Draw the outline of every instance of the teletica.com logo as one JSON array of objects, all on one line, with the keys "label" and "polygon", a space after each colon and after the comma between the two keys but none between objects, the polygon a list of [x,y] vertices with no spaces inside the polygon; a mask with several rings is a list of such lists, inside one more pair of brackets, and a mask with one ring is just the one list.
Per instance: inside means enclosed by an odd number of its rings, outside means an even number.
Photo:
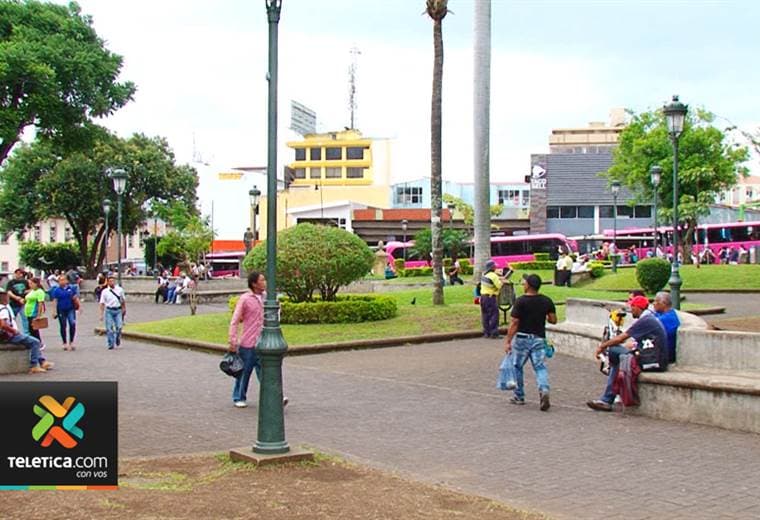
[{"label": "teletica.com logo", "polygon": [[[40,419],[32,429],[32,436],[34,440],[39,442],[42,447],[50,447],[55,439],[64,448],[74,448],[78,443],[77,439],[81,440],[84,436],[83,430],[77,426],[78,421],[84,416],[85,408],[81,402],[74,404],[77,398],[68,396],[62,404],[50,395],[45,395],[39,398],[39,402],[42,406],[35,404],[32,410]],[[56,424],[56,419],[61,419],[61,425]]]}]

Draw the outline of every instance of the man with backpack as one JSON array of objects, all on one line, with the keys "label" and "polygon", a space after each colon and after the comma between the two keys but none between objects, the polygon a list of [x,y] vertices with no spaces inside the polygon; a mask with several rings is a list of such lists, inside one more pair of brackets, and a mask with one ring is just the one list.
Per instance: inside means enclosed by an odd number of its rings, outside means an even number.
[{"label": "man with backpack", "polygon": [[8,292],[4,289],[0,287],[0,342],[15,344],[21,344],[30,351],[30,374],[43,373],[53,366],[52,363],[43,360],[41,352],[41,342],[32,336],[19,332],[15,321],[13,309],[8,305]]},{"label": "man with backpack", "polygon": [[668,362],[667,337],[666,331],[659,319],[649,309],[649,300],[644,296],[637,295],[629,300],[630,312],[636,320],[626,331],[600,344],[597,348],[594,355],[595,359],[607,349],[609,355],[610,367],[606,388],[599,399],[587,401],[587,406],[596,411],[611,411],[616,395],[613,388],[618,373],[621,355],[634,354],[642,371],[666,371]]}]

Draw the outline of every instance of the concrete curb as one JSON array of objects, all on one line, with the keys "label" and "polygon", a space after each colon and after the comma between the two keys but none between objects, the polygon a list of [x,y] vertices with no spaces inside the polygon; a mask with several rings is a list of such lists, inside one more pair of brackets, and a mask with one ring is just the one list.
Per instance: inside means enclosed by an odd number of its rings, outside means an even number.
[{"label": "concrete curb", "polygon": [[[286,355],[293,356],[314,354],[337,351],[395,347],[415,344],[432,343],[457,339],[468,339],[477,338],[483,335],[482,331],[461,331],[459,332],[433,334],[422,336],[407,336],[379,339],[350,341],[325,344],[289,346],[288,350]],[[138,340],[165,346],[217,353],[224,353],[228,350],[226,345],[181,338],[175,338],[153,334],[125,330],[121,333],[123,338]],[[104,335],[106,330],[100,326],[94,329],[95,334]],[[507,328],[502,326],[499,333],[506,334]]]}]

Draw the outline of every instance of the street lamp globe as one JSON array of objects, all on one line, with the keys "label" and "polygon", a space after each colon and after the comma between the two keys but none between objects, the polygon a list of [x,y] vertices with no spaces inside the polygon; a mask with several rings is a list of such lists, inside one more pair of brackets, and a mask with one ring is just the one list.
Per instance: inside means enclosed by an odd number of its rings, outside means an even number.
[{"label": "street lamp globe", "polygon": [[128,175],[125,170],[120,168],[114,169],[107,169],[107,176],[112,179],[115,192],[119,195],[123,195],[125,191]]},{"label": "street lamp globe", "polygon": [[680,102],[678,96],[674,95],[671,102],[667,104],[662,108],[665,115],[668,131],[672,138],[677,139],[683,131],[685,117],[688,110],[688,106]]},{"label": "street lamp globe", "polygon": [[106,217],[107,218],[110,212],[111,206],[111,201],[108,199],[104,199],[102,203],[103,210]]},{"label": "street lamp globe", "polygon": [[260,200],[261,195],[261,191],[254,185],[252,189],[249,192],[250,203],[253,208],[254,208],[258,207]]},{"label": "street lamp globe", "polygon": [[618,181],[613,181],[611,184],[611,192],[614,197],[617,197],[620,191],[621,185],[622,184]]},{"label": "street lamp globe", "polygon": [[408,221],[405,219],[401,221],[401,229],[405,234],[408,228]]},{"label": "street lamp globe", "polygon": [[660,182],[662,173],[662,168],[658,165],[653,165],[650,169],[650,177],[651,183],[654,188],[657,188]]}]

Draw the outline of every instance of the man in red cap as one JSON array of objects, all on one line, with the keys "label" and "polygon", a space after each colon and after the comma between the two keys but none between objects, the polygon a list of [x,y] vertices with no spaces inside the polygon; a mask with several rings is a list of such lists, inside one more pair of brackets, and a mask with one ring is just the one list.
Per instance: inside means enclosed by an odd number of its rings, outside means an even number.
[{"label": "man in red cap", "polygon": [[[667,334],[662,324],[652,312],[648,310],[649,302],[645,296],[636,295],[627,302],[632,315],[636,320],[626,331],[600,344],[595,351],[594,358],[598,357],[600,353],[608,349],[610,364],[610,371],[605,391],[599,399],[588,401],[587,405],[595,411],[612,411],[612,407],[615,397],[612,387],[617,375],[620,356],[633,350],[646,339],[653,340],[659,351],[663,353],[663,357],[659,361],[659,370],[665,370],[667,366]],[[628,341],[631,337],[635,341]]]}]

